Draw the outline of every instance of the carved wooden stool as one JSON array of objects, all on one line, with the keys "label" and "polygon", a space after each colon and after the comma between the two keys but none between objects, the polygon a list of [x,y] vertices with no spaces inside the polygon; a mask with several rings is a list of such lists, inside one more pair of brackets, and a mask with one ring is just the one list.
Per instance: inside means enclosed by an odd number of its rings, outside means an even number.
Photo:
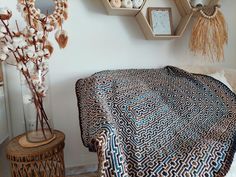
[{"label": "carved wooden stool", "polygon": [[64,155],[63,151],[65,143],[64,144],[65,136],[61,131],[54,130],[56,137],[53,141],[48,144],[42,146],[31,148],[25,148],[21,146],[18,142],[23,135],[18,136],[10,141],[6,149],[7,157],[10,161],[11,165],[11,171],[12,177],[65,177]]}]

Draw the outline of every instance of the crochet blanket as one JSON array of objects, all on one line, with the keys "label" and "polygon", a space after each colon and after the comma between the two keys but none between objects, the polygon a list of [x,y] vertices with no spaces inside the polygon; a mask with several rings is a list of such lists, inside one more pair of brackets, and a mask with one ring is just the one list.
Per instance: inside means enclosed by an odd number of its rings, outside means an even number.
[{"label": "crochet blanket", "polygon": [[231,166],[236,145],[235,141],[236,125],[236,96],[230,89],[220,82],[208,76],[203,75],[191,74],[174,67],[169,66],[159,69],[136,69],[126,70],[104,71],[95,74],[85,79],[78,80],[76,87],[83,144],[91,151],[97,152],[99,163],[99,176],[134,177],[224,177]]}]

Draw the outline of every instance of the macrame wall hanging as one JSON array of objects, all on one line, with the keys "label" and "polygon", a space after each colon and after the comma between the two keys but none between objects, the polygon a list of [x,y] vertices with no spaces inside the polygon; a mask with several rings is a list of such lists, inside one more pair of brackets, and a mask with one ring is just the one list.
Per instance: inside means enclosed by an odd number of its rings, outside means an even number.
[{"label": "macrame wall hanging", "polygon": [[[57,29],[57,31],[55,34],[55,39],[57,42],[60,48],[65,48],[67,44],[68,40],[68,36],[67,33],[62,27],[63,22],[68,19],[68,4],[67,0],[53,0],[53,1],[55,5],[55,10],[51,13],[53,14],[45,14],[41,13],[41,10],[36,7],[36,0],[18,0],[18,9],[22,14],[28,24],[34,28],[38,30],[47,30],[45,31],[50,32]],[[42,29],[42,27],[45,27],[45,29]]]},{"label": "macrame wall hanging", "polygon": [[213,61],[219,61],[217,62],[224,60],[224,46],[227,44],[228,40],[228,36],[227,25],[223,14],[220,10],[220,6],[219,5],[215,5],[211,7],[207,7],[199,6],[197,7],[198,11],[198,14],[192,30],[192,33],[190,41],[190,50],[195,54],[199,54],[205,56],[205,57],[210,59]]}]

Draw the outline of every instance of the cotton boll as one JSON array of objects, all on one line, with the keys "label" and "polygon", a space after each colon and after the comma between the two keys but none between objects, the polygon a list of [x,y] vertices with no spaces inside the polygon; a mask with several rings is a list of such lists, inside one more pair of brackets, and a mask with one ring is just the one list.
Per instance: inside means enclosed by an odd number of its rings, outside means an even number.
[{"label": "cotton boll", "polygon": [[36,35],[39,40],[42,40],[44,36],[44,33],[42,31],[38,31]]},{"label": "cotton boll", "polygon": [[44,57],[46,57],[48,59],[50,56],[51,55],[48,49],[44,49]]},{"label": "cotton boll", "polygon": [[48,24],[45,25],[46,31],[52,31],[54,28],[52,25]]},{"label": "cotton boll", "polygon": [[1,32],[0,33],[0,39],[5,37],[5,34]]},{"label": "cotton boll", "polygon": [[35,49],[34,45],[31,45],[27,47],[27,50],[30,51],[34,52],[35,50]]},{"label": "cotton boll", "polygon": [[34,40],[33,37],[29,37],[28,40],[30,43],[33,43]]},{"label": "cotton boll", "polygon": [[143,0],[135,0],[131,1],[133,2],[133,7],[136,8],[140,8],[142,6],[143,2]]},{"label": "cotton boll", "polygon": [[7,46],[9,50],[14,50],[14,48],[12,44],[10,43],[6,43],[6,47]]},{"label": "cotton boll", "polygon": [[48,49],[44,49],[44,54],[46,55],[50,54],[50,53]]},{"label": "cotton boll", "polygon": [[33,70],[34,66],[34,64],[30,59],[27,63],[27,67],[29,71],[32,70]]},{"label": "cotton boll", "polygon": [[30,104],[32,101],[32,96],[30,95],[24,95],[23,98],[23,103],[26,104]]},{"label": "cotton boll", "polygon": [[13,45],[12,43],[13,47],[14,51],[15,50],[19,47],[20,41],[18,39],[14,38],[13,39]]},{"label": "cotton boll", "polygon": [[34,85],[40,85],[41,84],[41,80],[38,78],[34,78],[32,81]]},{"label": "cotton boll", "polygon": [[13,40],[13,46],[15,49],[20,48],[25,48],[23,47],[27,46],[27,44],[25,40],[22,36],[18,37],[14,37]]},{"label": "cotton boll", "polygon": [[46,97],[47,93],[47,88],[45,88],[42,92],[42,96],[45,97]]},{"label": "cotton boll", "polygon": [[37,52],[37,54],[39,57],[43,57],[44,56],[44,52],[45,51],[41,50]]},{"label": "cotton boll", "polygon": [[131,0],[122,0],[122,7],[127,8],[133,8],[133,4]]},{"label": "cotton boll", "polygon": [[0,60],[5,61],[6,60],[8,56],[4,53],[1,53],[0,56]]},{"label": "cotton boll", "polygon": [[20,70],[27,71],[27,68],[24,63],[20,62],[18,63],[17,64],[17,69]]},{"label": "cotton boll", "polygon": [[48,70],[48,63],[47,62],[43,62],[41,65],[42,70],[45,74]]},{"label": "cotton boll", "polygon": [[36,53],[35,52],[33,57],[36,59],[38,58],[38,54]]},{"label": "cotton boll", "polygon": [[25,48],[27,45],[28,44],[24,41],[22,41],[19,46],[21,48]]},{"label": "cotton boll", "polygon": [[33,52],[29,50],[28,50],[26,54],[29,58],[34,58],[34,52]]},{"label": "cotton boll", "polygon": [[17,69],[20,70],[23,68],[23,65],[20,61],[17,65]]},{"label": "cotton boll", "polygon": [[5,27],[4,26],[0,26],[0,32],[3,33],[7,33],[7,31]]},{"label": "cotton boll", "polygon": [[6,54],[10,53],[9,52],[9,50],[7,46],[3,46],[2,51]]},{"label": "cotton boll", "polygon": [[31,27],[30,29],[29,27],[29,30],[30,34],[34,34],[35,33],[35,29]]},{"label": "cotton boll", "polygon": [[12,39],[13,43],[18,43],[19,42],[19,38],[17,37],[15,37]]},{"label": "cotton boll", "polygon": [[15,37],[12,39],[13,43],[20,43],[25,40],[21,37]]},{"label": "cotton boll", "polygon": [[26,27],[22,30],[22,34],[24,34],[24,36],[30,36],[29,32],[29,28],[27,27]]},{"label": "cotton boll", "polygon": [[40,13],[39,17],[40,19],[44,19],[46,16],[44,14]]},{"label": "cotton boll", "polygon": [[121,0],[111,0],[110,3],[112,7],[116,8],[120,8],[122,4],[121,5]]},{"label": "cotton boll", "polygon": [[22,68],[23,71],[27,71],[28,70],[26,66],[25,66],[23,63]]}]

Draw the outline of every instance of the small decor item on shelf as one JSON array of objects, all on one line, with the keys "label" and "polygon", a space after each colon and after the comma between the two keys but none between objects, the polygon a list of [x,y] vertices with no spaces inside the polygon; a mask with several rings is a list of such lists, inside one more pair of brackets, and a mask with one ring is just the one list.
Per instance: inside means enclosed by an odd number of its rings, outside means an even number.
[{"label": "small decor item on shelf", "polygon": [[125,8],[133,8],[133,4],[131,0],[122,0],[122,7]]},{"label": "small decor item on shelf", "polygon": [[133,9],[131,8],[135,9],[138,9],[143,5],[144,1],[145,0],[109,0],[111,6],[115,8],[124,8]]},{"label": "small decor item on shelf", "polygon": [[132,1],[133,3],[133,8],[139,9],[143,4],[144,2],[144,0],[134,0]]},{"label": "small decor item on shelf", "polygon": [[[48,61],[53,52],[53,48],[51,44],[48,40],[49,33],[55,29],[60,28],[56,39],[59,41],[61,48],[65,48],[66,42],[61,42],[62,38],[67,40],[66,32],[61,31],[62,23],[67,17],[67,12],[64,10],[67,9],[67,0],[54,0],[56,5],[55,10],[51,15],[46,14],[46,15],[39,13],[39,9],[34,9],[34,0],[18,0],[18,8],[27,22],[27,25],[22,29],[19,28],[17,21],[16,22],[16,29],[11,29],[9,21],[13,13],[7,8],[1,8],[0,13],[0,41],[2,45],[0,49],[0,60],[15,66],[21,74],[21,81],[25,124],[27,141],[30,143],[39,143],[39,145],[44,144],[43,142],[48,142],[55,138],[53,131],[52,119],[45,108],[49,107],[46,103],[48,90],[47,85]],[[10,63],[8,59],[13,59],[16,61]]]},{"label": "small decor item on shelf", "polygon": [[155,35],[161,35],[159,36],[168,35],[172,35],[173,33],[173,26],[172,15],[171,8],[166,8],[160,7],[154,8],[150,7],[152,8],[148,8],[148,14],[150,24],[152,28],[154,36]]},{"label": "small decor item on shelf", "polygon": [[121,6],[121,0],[110,0],[110,3],[112,7],[116,8],[120,8]]},{"label": "small decor item on shelf", "polygon": [[144,1],[145,0],[133,0],[133,7],[137,9],[138,9],[143,5]]},{"label": "small decor item on shelf", "polygon": [[199,10],[199,14],[196,20],[192,30],[192,33],[190,41],[190,50],[195,54],[199,54],[207,57],[211,59],[212,59],[212,61],[216,60],[217,61],[222,61],[224,58],[224,46],[227,44],[228,40],[228,36],[227,25],[223,14],[220,10],[218,5],[208,8],[202,8]]}]

